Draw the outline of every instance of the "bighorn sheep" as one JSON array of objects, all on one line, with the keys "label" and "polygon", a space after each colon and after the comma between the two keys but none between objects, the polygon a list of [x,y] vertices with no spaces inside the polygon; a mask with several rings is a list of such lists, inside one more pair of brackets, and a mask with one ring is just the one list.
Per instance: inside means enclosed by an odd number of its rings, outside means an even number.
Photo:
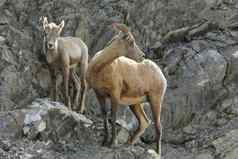
[{"label": "bighorn sheep", "polygon": [[133,136],[128,139],[128,144],[133,144],[143,133],[148,126],[149,122],[142,105],[140,104],[143,96],[146,96],[150,104],[155,122],[155,126],[157,133],[157,152],[160,154],[161,135],[162,131],[160,120],[161,106],[167,86],[167,82],[161,70],[155,63],[150,60],[144,60],[140,62],[139,61],[144,54],[137,45],[132,34],[124,24],[115,23],[113,27],[120,31],[119,34],[114,37],[105,48],[97,53],[90,61],[86,76],[89,86],[94,89],[98,100],[100,104],[104,119],[104,127],[105,131],[103,143],[104,144],[108,143],[108,122],[107,113],[105,107],[105,102],[106,98],[110,98],[111,102],[112,118],[112,137],[109,144],[115,144],[116,140],[116,114],[119,104],[128,105],[138,121],[139,125]]},{"label": "bighorn sheep", "polygon": [[[75,68],[80,64],[80,76],[81,88],[80,97],[81,95],[80,102],[80,111],[82,114],[85,109],[85,100],[87,89],[86,76],[86,72],[88,65],[88,48],[84,42],[80,38],[72,37],[60,37],[60,34],[64,26],[64,21],[61,22],[61,24],[57,25],[54,23],[48,23],[47,17],[43,17],[43,27],[45,34],[45,43],[47,52],[46,56],[48,64],[53,67],[53,71],[51,74],[52,81],[54,81],[54,86],[50,89],[54,89],[54,99],[56,100],[57,87],[56,80],[56,68],[61,68],[63,71],[64,82],[65,92],[65,103],[71,110],[71,106],[69,94],[69,80],[71,75],[70,71],[72,71],[73,80],[76,86],[80,87],[78,77],[76,73]],[[79,87],[76,94],[75,102],[78,107],[78,103],[79,93]]]}]

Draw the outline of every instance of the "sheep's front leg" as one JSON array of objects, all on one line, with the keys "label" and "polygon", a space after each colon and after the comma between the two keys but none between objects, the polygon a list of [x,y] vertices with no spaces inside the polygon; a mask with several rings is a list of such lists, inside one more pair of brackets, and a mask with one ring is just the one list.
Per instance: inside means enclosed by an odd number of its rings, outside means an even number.
[{"label": "sheep's front leg", "polygon": [[56,70],[55,68],[53,71],[53,80],[54,84],[53,82],[54,87],[53,90],[54,88],[54,93],[53,98],[54,96],[54,101],[57,101],[57,91],[58,93],[57,84],[57,80],[56,75],[57,77]]},{"label": "sheep's front leg", "polygon": [[116,122],[117,114],[118,106],[118,102],[115,98],[111,98],[111,111],[112,127],[112,137],[110,143],[109,147],[110,146],[112,146],[117,144],[116,135]]},{"label": "sheep's front leg", "polygon": [[64,92],[65,96],[65,103],[68,107],[71,111],[72,110],[69,96],[69,81],[70,73],[69,60],[66,56],[63,60],[63,64],[64,64],[63,68],[64,74],[64,80],[65,94]]},{"label": "sheep's front leg", "polygon": [[86,95],[88,88],[87,83],[85,79],[81,79],[81,91],[80,95],[81,93],[80,104],[80,108],[79,112],[82,113],[84,113],[85,109],[85,103]]},{"label": "sheep's front leg", "polygon": [[100,105],[101,111],[103,116],[104,126],[104,136],[102,144],[104,146],[106,146],[108,143],[109,134],[108,129],[109,131],[108,126],[108,117],[107,113],[108,115],[106,108],[106,98],[102,96],[97,92],[95,90],[96,96]]},{"label": "sheep's front leg", "polygon": [[69,96],[69,78],[70,72],[69,68],[65,68],[64,73],[64,80],[65,94],[65,104],[70,108],[68,109],[72,110]]},{"label": "sheep's front leg", "polygon": [[117,136],[116,131],[116,126],[117,112],[119,105],[121,91],[121,87],[119,86],[121,86],[120,81],[116,81],[111,89],[110,95],[111,103],[111,111],[112,127],[112,137],[110,142],[110,146],[118,144],[117,143],[116,136]]},{"label": "sheep's front leg", "polygon": [[80,71],[80,73],[81,77],[80,75],[81,86],[81,90],[80,95],[81,93],[80,100],[80,113],[83,113],[85,110],[85,104],[86,94],[88,90],[88,85],[86,81],[86,73],[88,66],[88,56],[89,55],[85,54],[84,55],[81,62]]},{"label": "sheep's front leg", "polygon": [[49,67],[50,74],[51,80],[51,87],[50,94],[53,96],[51,98],[55,101],[57,101],[57,86],[56,73],[56,69],[51,67],[50,65]]}]

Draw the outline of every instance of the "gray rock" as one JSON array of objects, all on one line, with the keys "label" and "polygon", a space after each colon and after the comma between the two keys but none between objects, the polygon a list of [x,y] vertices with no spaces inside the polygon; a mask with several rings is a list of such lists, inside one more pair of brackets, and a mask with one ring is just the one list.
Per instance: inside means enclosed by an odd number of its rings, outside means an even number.
[{"label": "gray rock", "polygon": [[[97,133],[98,129],[92,121],[83,115],[69,110],[60,103],[51,101],[47,99],[37,99],[25,109],[18,111],[0,114],[1,127],[0,132],[0,149],[4,149],[3,153],[0,151],[0,157],[8,155],[9,156],[21,156],[27,159],[36,158],[48,159],[51,158],[92,158],[99,159],[103,158],[110,159],[117,157],[120,159],[131,159],[138,158],[153,159],[158,157],[154,150],[148,150],[139,146],[126,146],[124,145],[129,136],[128,130],[118,125],[118,130],[117,139],[119,143],[116,147],[110,148],[101,146],[102,134]],[[16,140],[15,135],[23,131],[24,134],[18,135],[18,140]],[[25,140],[21,139],[22,135],[26,136]],[[40,141],[37,139],[43,139]]]},{"label": "gray rock", "polygon": [[[224,157],[228,155],[229,156],[230,155],[231,159],[236,153],[237,155],[237,150],[236,150],[238,146],[237,141],[238,131],[236,128],[235,130],[231,130],[231,131],[225,134],[225,136],[223,136],[213,141],[212,144],[215,148],[216,152],[216,154],[219,154],[219,156]],[[228,158],[230,157],[226,157]]]},{"label": "gray rock", "polygon": [[24,113],[21,111],[10,111],[6,113],[5,112],[1,112],[0,115],[0,138],[13,138],[20,137],[22,134],[22,129],[24,117]]},{"label": "gray rock", "polygon": [[[237,129],[237,80],[238,75],[237,44],[237,29],[229,30],[237,21],[237,10],[238,2],[226,0],[193,0],[187,1],[175,0],[171,1],[143,0],[133,1],[129,0],[123,1],[99,0],[93,1],[68,1],[64,0],[58,1],[42,0],[44,1],[15,0],[9,1],[1,0],[0,7],[0,106],[2,126],[5,129],[0,129],[0,136],[17,136],[22,133],[15,127],[24,125],[25,132],[29,138],[39,138],[38,134],[45,139],[49,139],[53,128],[47,127],[50,123],[54,128],[61,124],[65,126],[57,129],[59,135],[67,141],[69,138],[77,139],[82,143],[93,144],[101,142],[102,131],[98,125],[102,124],[98,104],[93,93],[89,92],[87,106],[87,117],[96,122],[92,123],[80,116],[56,106],[57,104],[47,101],[36,102],[34,108],[26,108],[35,98],[44,97],[49,97],[49,88],[51,84],[48,71],[42,51],[42,26],[39,22],[40,16],[48,16],[50,21],[58,23],[64,19],[66,23],[62,36],[80,36],[88,45],[91,58],[99,50],[103,48],[108,41],[115,34],[110,24],[116,21],[128,23],[139,46],[149,53],[148,57],[159,58],[154,60],[160,65],[168,80],[168,88],[162,109],[163,140],[172,145],[166,150],[166,146],[162,147],[165,159],[194,158],[196,154],[203,157],[199,149],[205,149],[216,139],[226,135],[229,131]],[[138,158],[132,154],[147,153],[143,148],[124,149],[120,148],[118,153],[111,149],[105,149],[100,146],[91,147],[88,145],[84,148],[77,148],[78,153],[67,154],[75,151],[75,145],[71,145],[69,149],[65,148],[64,155],[54,151],[44,149],[44,143],[34,145],[30,144],[23,157],[28,159],[31,155],[36,158],[87,158],[110,158],[120,156],[124,158]],[[161,46],[160,39],[168,31],[199,23],[205,19],[218,23],[221,27],[225,26],[226,30],[210,32],[190,41],[173,44],[157,54],[155,48]],[[119,128],[122,144],[127,136],[127,130],[134,131],[138,124],[128,108],[120,110],[118,119],[123,121],[123,129]],[[152,143],[156,137],[152,118],[149,106],[145,106],[146,112],[151,119],[152,123],[143,136],[143,142]],[[31,116],[30,125],[24,124],[24,115],[30,111],[40,113],[41,119],[34,121]],[[227,158],[232,158],[236,153],[236,146],[233,151],[226,148],[217,151]],[[30,147],[35,147],[43,151],[32,155]],[[59,83],[59,102],[63,98]],[[233,140],[226,140],[225,145],[233,144]],[[58,75],[57,81],[62,82],[62,76]],[[19,116],[18,124],[13,120]],[[24,147],[24,143],[19,143],[18,147]],[[5,158],[4,152],[0,148],[0,152]],[[188,150],[184,150],[184,145],[187,145]],[[11,117],[5,111],[10,111]],[[229,136],[236,136],[232,132]],[[149,47],[153,47],[152,52]],[[49,106],[54,104],[54,108]],[[189,153],[194,151],[198,153]]]},{"label": "gray rock", "polygon": [[199,154],[194,158],[197,159],[214,159],[214,157],[210,154],[212,153],[206,152]]},{"label": "gray rock", "polygon": [[[6,40],[3,36],[0,36],[0,45],[4,44]],[[1,5],[1,4],[0,3],[0,5]]]},{"label": "gray rock", "polygon": [[193,158],[193,154],[191,154],[183,149],[184,148],[172,146],[171,145],[168,145],[164,146],[165,151],[164,149],[165,153],[166,152],[163,156],[163,152],[162,154],[162,158],[167,159],[167,158],[170,159],[189,159]]},{"label": "gray rock", "polygon": [[161,158],[154,150],[148,149],[147,151],[140,156],[139,155],[139,159],[149,158],[154,159],[160,159]]},{"label": "gray rock", "polygon": [[226,154],[224,159],[236,159],[238,154],[238,148],[233,148],[235,149],[231,150],[231,152],[229,152]]},{"label": "gray rock", "polygon": [[183,130],[185,133],[190,134],[195,134],[196,132],[196,130],[190,125],[189,125],[185,127],[184,126]]},{"label": "gray rock", "polygon": [[127,141],[130,135],[127,129],[126,129],[122,127],[120,128],[119,129],[119,130],[117,134],[117,142],[120,144],[125,144]]},{"label": "gray rock", "polygon": [[[52,140],[55,142],[59,142],[59,140],[66,140],[72,137],[76,138],[80,138],[84,141],[90,134],[89,127],[94,123],[82,115],[75,112],[70,111],[64,106],[60,103],[50,101],[47,99],[38,99],[29,106],[30,109],[25,111],[24,125],[23,130],[26,136],[27,136],[31,139],[36,139],[39,135],[42,136],[43,140]],[[88,129],[88,133],[82,131],[87,131]],[[77,130],[80,131],[81,132],[77,132]]]}]

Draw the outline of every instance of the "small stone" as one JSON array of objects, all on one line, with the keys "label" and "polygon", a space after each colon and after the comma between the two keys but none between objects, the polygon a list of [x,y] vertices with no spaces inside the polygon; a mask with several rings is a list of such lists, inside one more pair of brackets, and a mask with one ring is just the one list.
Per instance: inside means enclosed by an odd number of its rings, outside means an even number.
[{"label": "small stone", "polygon": [[123,128],[121,128],[118,133],[117,136],[117,140],[119,144],[123,144],[126,143],[129,137],[129,131],[128,133],[127,129]]},{"label": "small stone", "polygon": [[0,44],[4,44],[6,40],[3,36],[0,36]]},{"label": "small stone", "polygon": [[40,132],[44,131],[46,128],[46,122],[42,121],[38,123],[40,124],[37,125],[37,130]]},{"label": "small stone", "polygon": [[149,149],[140,156],[139,157],[138,159],[148,159],[146,158],[151,159],[161,159],[161,156],[157,154],[154,150],[150,149]]},{"label": "small stone", "polygon": [[29,133],[30,129],[30,127],[26,126],[24,128],[23,126],[23,131],[24,135],[27,135]]},{"label": "small stone", "polygon": [[189,125],[185,127],[184,126],[183,130],[185,133],[190,134],[195,134],[196,132],[196,130],[190,125]]},{"label": "small stone", "polygon": [[228,122],[227,119],[223,118],[219,119],[218,119],[216,123],[217,126],[221,126],[226,124]]}]

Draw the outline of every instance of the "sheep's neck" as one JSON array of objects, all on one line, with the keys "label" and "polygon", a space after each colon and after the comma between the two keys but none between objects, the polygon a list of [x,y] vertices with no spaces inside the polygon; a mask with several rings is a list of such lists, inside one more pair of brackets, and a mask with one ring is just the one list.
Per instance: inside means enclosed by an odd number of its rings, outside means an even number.
[{"label": "sheep's neck", "polygon": [[93,66],[93,70],[94,72],[98,72],[106,66],[112,63],[115,59],[119,57],[119,54],[115,51],[118,49],[108,47],[104,49],[103,48],[102,52],[100,52],[99,56],[96,58]]}]

